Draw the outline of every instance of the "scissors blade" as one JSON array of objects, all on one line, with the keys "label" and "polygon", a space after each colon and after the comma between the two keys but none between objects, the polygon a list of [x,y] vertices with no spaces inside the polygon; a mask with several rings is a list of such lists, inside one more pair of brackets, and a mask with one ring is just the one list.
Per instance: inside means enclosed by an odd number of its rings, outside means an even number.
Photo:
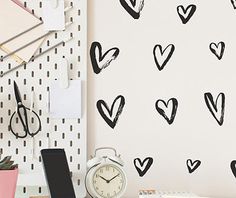
[{"label": "scissors blade", "polygon": [[18,103],[22,103],[21,95],[20,94],[19,89],[15,81],[14,82],[14,90],[15,96],[17,103],[18,105]]}]

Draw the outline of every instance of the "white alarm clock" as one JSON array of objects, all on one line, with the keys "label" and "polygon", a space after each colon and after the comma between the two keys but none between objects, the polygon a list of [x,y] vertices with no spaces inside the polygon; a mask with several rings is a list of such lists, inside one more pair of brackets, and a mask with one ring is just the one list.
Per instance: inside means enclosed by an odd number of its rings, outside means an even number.
[{"label": "white alarm clock", "polygon": [[[110,147],[102,147],[95,150],[95,154],[93,158],[87,162],[88,170],[86,175],[85,182],[86,188],[89,195],[94,198],[118,198],[122,197],[126,189],[127,183],[127,178],[124,170],[123,167],[124,164],[120,157],[121,156],[118,156],[115,149]],[[103,150],[107,149],[112,150],[116,153],[115,154],[114,156],[104,156],[100,157],[96,156],[98,150]]]}]

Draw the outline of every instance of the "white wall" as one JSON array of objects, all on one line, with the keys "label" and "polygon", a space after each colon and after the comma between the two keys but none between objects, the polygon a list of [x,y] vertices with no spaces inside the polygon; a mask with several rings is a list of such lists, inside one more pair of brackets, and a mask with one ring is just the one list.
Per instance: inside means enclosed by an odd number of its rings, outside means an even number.
[{"label": "white wall", "polygon": [[[93,72],[89,55],[88,60],[88,81],[89,85],[88,94],[88,138],[89,153],[92,154],[95,148],[102,146],[114,146],[124,159],[129,181],[126,197],[137,197],[139,189],[153,188],[159,190],[191,191],[206,196],[236,197],[236,180],[230,168],[231,161],[236,159],[235,140],[236,119],[235,114],[236,104],[235,75],[236,27],[235,29],[236,13],[230,1],[196,0],[192,1],[170,0],[145,0],[145,4],[139,19],[134,19],[124,10],[119,1],[103,0],[90,0],[88,4],[89,37],[88,50],[94,41],[100,42],[103,48],[103,52],[113,47],[117,47],[121,50],[116,60],[112,61],[110,65],[98,74]],[[108,126],[96,108],[96,102],[101,99],[105,100],[109,106],[118,95],[123,95],[126,101],[123,111],[114,129]],[[220,91],[225,94],[225,113],[223,126],[219,126],[208,109],[204,100],[204,95],[207,91],[213,94],[215,100]],[[173,97],[179,101],[176,117],[173,124],[169,125],[155,108],[155,104],[158,99],[168,100]],[[162,71],[158,70],[153,58],[153,49],[156,44],[164,45],[175,44],[175,50],[170,60]],[[183,25],[176,11],[178,5],[186,6],[192,3],[197,6],[197,10],[187,24]],[[154,161],[152,166],[144,176],[140,178],[134,166],[133,161],[137,157],[141,158],[152,157]],[[222,41],[226,44],[223,58],[219,61],[209,48],[209,44],[213,42],[217,43]],[[186,159],[201,160],[201,165],[190,175],[186,165]]]}]

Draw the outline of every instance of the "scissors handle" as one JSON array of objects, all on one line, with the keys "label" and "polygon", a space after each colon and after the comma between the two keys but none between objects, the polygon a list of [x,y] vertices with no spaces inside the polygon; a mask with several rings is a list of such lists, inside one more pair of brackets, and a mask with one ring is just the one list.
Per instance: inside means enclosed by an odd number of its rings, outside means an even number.
[{"label": "scissors handle", "polygon": [[[35,111],[32,111],[32,112],[37,118],[39,123],[39,127],[37,131],[33,133],[30,132],[28,123],[28,119],[27,110],[30,111],[30,109],[21,104],[18,104],[17,108],[17,112],[16,110],[12,115],[10,119],[10,123],[9,127],[11,132],[18,138],[26,138],[28,133],[31,137],[33,137],[38,134],[41,129],[41,121],[38,115]],[[25,132],[24,135],[20,135],[13,130],[12,125],[13,117],[17,114],[19,116],[21,124],[22,124],[24,131]],[[23,119],[23,117],[21,111],[20,113],[20,109],[23,109],[24,117]]]},{"label": "scissors handle", "polygon": [[[18,104],[17,107],[17,113],[19,117],[22,124],[23,128],[25,132],[25,137],[26,137],[29,130],[28,125],[28,120],[27,111],[25,106],[21,104]],[[23,116],[22,116],[20,109],[23,109],[23,115]],[[23,121],[23,117],[24,116],[24,119]]]}]

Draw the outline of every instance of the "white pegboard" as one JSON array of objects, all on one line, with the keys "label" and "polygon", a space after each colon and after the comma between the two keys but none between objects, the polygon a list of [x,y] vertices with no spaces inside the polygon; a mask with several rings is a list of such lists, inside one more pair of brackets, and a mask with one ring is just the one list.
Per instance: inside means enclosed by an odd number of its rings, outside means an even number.
[{"label": "white pegboard", "polygon": [[[66,21],[74,22],[64,31],[55,33],[49,36],[44,42],[39,51],[43,51],[60,42],[65,38],[69,36],[73,36],[73,39],[40,57],[33,62],[1,78],[0,89],[0,148],[3,155],[12,155],[14,160],[19,164],[20,173],[16,198],[27,197],[30,195],[43,195],[47,194],[46,186],[42,172],[42,168],[40,154],[40,150],[44,148],[65,148],[70,168],[73,173],[73,180],[75,189],[79,198],[85,196],[84,181],[85,171],[86,173],[87,140],[86,136],[87,130],[87,111],[86,107],[87,81],[87,0],[65,0],[65,6],[73,5],[73,8],[66,13]],[[72,80],[78,79],[82,80],[82,119],[52,119],[47,111],[47,92],[50,88],[50,81],[58,79],[59,73],[58,64],[63,56],[69,61],[69,78]],[[33,140],[29,136],[24,139],[16,139],[14,135],[10,132],[8,128],[10,116],[14,112],[16,105],[13,88],[13,80],[17,82],[25,105],[29,107],[31,90],[35,91],[35,104],[34,109],[40,116],[42,124],[42,129],[40,133],[35,136],[35,156],[32,155]],[[42,1],[23,0],[22,3],[38,17],[42,16]],[[3,72],[17,65],[13,60],[9,59],[0,63],[0,71]]]}]

